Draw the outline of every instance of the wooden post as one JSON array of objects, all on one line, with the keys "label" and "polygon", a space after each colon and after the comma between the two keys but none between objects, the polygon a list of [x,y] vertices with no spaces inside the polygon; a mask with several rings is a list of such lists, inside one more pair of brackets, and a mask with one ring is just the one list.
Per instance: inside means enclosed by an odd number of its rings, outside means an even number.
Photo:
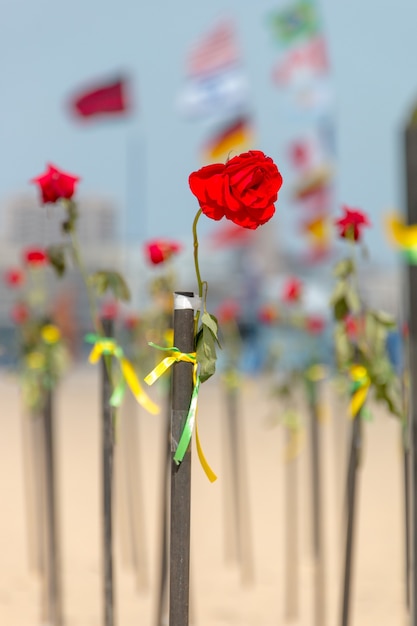
[{"label": "wooden post", "polygon": [[[417,385],[415,379],[415,375],[417,371],[417,265],[408,264],[408,293],[407,314],[409,329],[409,354],[410,376],[410,410],[409,414],[410,422],[411,462],[410,473],[411,510],[410,521],[411,547],[411,559],[412,567],[410,591],[411,609],[411,626],[417,626],[417,575],[416,571],[417,563]],[[417,225],[417,128],[415,120],[411,119],[407,125],[405,132],[405,155],[406,185],[407,220],[409,225]]]},{"label": "wooden post", "polygon": [[346,504],[347,508],[346,535],[344,573],[343,586],[342,609],[341,626],[349,626],[350,610],[351,586],[353,553],[354,545],[354,530],[357,484],[357,478],[362,442],[362,431],[361,416],[360,411],[355,417],[352,424],[352,432],[348,470],[347,487],[347,499]]},{"label": "wooden post", "polygon": [[249,489],[247,474],[247,457],[245,453],[243,414],[239,413],[238,400],[239,395],[237,387],[229,386],[226,391],[227,411],[227,422],[229,431],[230,454],[232,474],[232,489],[234,512],[235,529],[237,544],[237,555],[241,569],[241,584],[252,584],[254,580],[253,545],[250,520]]},{"label": "wooden post", "polygon": [[57,519],[56,482],[54,423],[52,392],[48,390],[43,412],[45,465],[44,466],[45,501],[46,509],[45,513],[46,547],[46,578],[48,622],[53,626],[61,626],[63,622],[61,599],[61,582],[59,537]]},{"label": "wooden post", "polygon": [[[299,525],[298,502],[299,497],[298,482],[298,475],[299,459],[297,454],[286,460],[284,472],[285,472],[285,556],[285,578],[284,582],[285,586],[284,612],[286,621],[294,621],[298,619],[299,613]],[[285,428],[285,433],[287,440],[287,446],[291,445],[293,435],[289,428]]]},{"label": "wooden post", "polygon": [[[191,497],[191,446],[189,446],[180,465],[171,460],[171,499],[170,522],[170,587],[169,626],[188,626],[189,620],[189,573],[190,551],[190,519]],[[184,427],[190,405],[193,388],[193,364],[179,361],[173,365],[173,374],[171,424],[171,451],[175,451]],[[182,353],[191,353],[195,351],[193,293],[187,292],[176,292],[174,296],[174,344]]]},{"label": "wooden post", "polygon": [[310,416],[311,466],[312,525],[314,564],[315,573],[314,606],[314,620],[313,622],[315,626],[325,626],[324,569],[322,514],[322,481],[320,463],[321,458],[320,449],[319,417],[318,406],[318,383],[311,380],[306,380],[307,385],[308,403]]},{"label": "wooden post", "polygon": [[156,619],[155,626],[163,626],[165,622],[164,614],[166,607],[166,603],[168,584],[168,567],[169,533],[168,516],[169,506],[169,483],[171,464],[171,443],[170,439],[171,431],[171,411],[172,397],[170,392],[168,397],[167,406],[168,411],[165,419],[164,432],[163,459],[161,493],[161,508],[160,512],[161,516],[160,525],[160,565],[159,578]]},{"label": "wooden post", "polygon": [[[113,552],[112,518],[113,510],[113,471],[114,449],[114,423],[115,413],[114,408],[109,404],[112,393],[111,368],[111,357],[104,354],[101,361],[102,373],[102,386],[101,390],[102,404],[102,515],[103,548],[104,606],[104,626],[114,626],[115,621],[114,610]],[[103,331],[106,337],[113,337],[113,321],[109,319],[102,319]]]}]

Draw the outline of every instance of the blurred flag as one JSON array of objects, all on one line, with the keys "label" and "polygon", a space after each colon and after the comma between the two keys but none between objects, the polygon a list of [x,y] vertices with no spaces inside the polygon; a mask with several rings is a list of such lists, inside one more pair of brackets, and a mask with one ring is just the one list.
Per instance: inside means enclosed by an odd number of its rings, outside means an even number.
[{"label": "blurred flag", "polygon": [[310,0],[299,0],[291,3],[288,7],[276,11],[269,19],[273,34],[277,43],[286,47],[303,39],[307,39],[318,34],[319,30],[319,21],[317,12],[313,2]]},{"label": "blurred flag", "polygon": [[331,251],[331,237],[330,220],[329,215],[323,214],[304,222],[302,226],[302,230],[307,236],[309,240],[310,246],[307,252],[306,261],[313,262],[319,262],[327,259]]},{"label": "blurred flag", "polygon": [[178,104],[182,113],[190,117],[203,117],[220,113],[240,110],[246,106],[248,95],[248,83],[242,67],[241,55],[237,44],[234,24],[230,20],[221,22],[199,42],[192,49],[187,60],[186,75],[186,84],[179,98]]},{"label": "blurred flag", "polygon": [[128,82],[126,78],[118,78],[107,82],[93,83],[73,96],[70,103],[72,112],[78,117],[85,118],[100,116],[113,116],[126,114],[131,109],[131,103],[128,91]]},{"label": "blurred flag", "polygon": [[281,86],[288,85],[293,82],[301,81],[305,76],[325,74],[329,69],[329,64],[326,43],[324,37],[321,35],[313,38],[302,44],[293,48],[280,58],[278,60],[272,72],[272,77],[274,82]]},{"label": "blurred flag", "polygon": [[230,152],[241,152],[249,149],[253,140],[253,129],[250,119],[246,116],[241,116],[234,119],[221,127],[210,139],[203,148],[204,158],[205,162],[214,162],[223,161],[230,156]]},{"label": "blurred flag", "polygon": [[300,201],[313,200],[320,205],[315,208],[321,208],[323,203],[327,204],[327,200],[330,193],[334,174],[332,169],[328,164],[323,164],[314,168],[313,168],[301,176],[294,190],[294,199]]}]

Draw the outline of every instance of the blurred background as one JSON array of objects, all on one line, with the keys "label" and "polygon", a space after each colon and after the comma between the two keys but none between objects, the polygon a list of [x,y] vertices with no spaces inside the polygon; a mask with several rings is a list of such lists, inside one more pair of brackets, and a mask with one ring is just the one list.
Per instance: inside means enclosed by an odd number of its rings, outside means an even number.
[{"label": "blurred background", "polygon": [[[274,220],[255,241],[262,250],[243,263],[254,272],[280,273],[290,268],[323,270],[334,251],[329,225],[343,203],[367,212],[373,225],[365,237],[371,253],[366,268],[376,291],[395,287],[395,280],[378,285],[373,279],[375,271],[391,272],[395,279],[396,255],[387,242],[383,224],[384,212],[404,206],[403,130],[417,94],[411,61],[417,45],[413,32],[416,7],[410,1],[401,0],[393,7],[375,1],[336,7],[331,1],[283,2],[261,0],[251,6],[236,2],[191,3],[137,4],[122,0],[115,6],[75,0],[70,10],[42,0],[34,4],[18,1],[6,3],[1,35],[3,97],[0,102],[2,166],[0,197],[2,227],[1,264],[8,264],[25,244],[44,244],[55,237],[52,224],[45,226],[44,210],[37,211],[37,190],[27,182],[51,163],[82,178],[78,193],[90,225],[82,230],[90,243],[107,241],[100,255],[117,249],[121,263],[134,277],[134,294],[140,289],[141,243],[149,238],[169,236],[183,240],[188,251],[191,245],[191,223],[198,206],[188,187],[188,173],[207,163],[219,161],[249,148],[261,149],[275,160],[285,178]],[[210,257],[209,272],[231,267],[218,250],[202,250]],[[218,225],[200,219],[201,236],[209,235]],[[97,99],[76,107],[82,97],[102,89]],[[181,268],[188,283],[189,255],[183,254]],[[396,298],[384,297],[391,306]]]},{"label": "blurred background", "polygon": [[[387,236],[384,223],[386,213],[405,209],[404,131],[417,99],[413,60],[417,57],[417,6],[409,0],[336,3],[331,0],[277,0],[156,3],[149,2],[77,0],[65,5],[47,0],[4,0],[0,37],[2,96],[0,103],[0,272],[21,264],[24,250],[61,242],[62,210],[57,206],[41,207],[37,188],[29,182],[50,164],[81,178],[76,196],[80,209],[79,233],[88,271],[111,267],[122,271],[132,291],[131,313],[150,305],[149,283],[166,271],[150,265],[144,253],[145,242],[163,237],[180,242],[182,251],[171,260],[177,289],[196,290],[191,229],[198,205],[187,184],[191,171],[250,149],[262,150],[276,162],[284,178],[274,218],[259,230],[242,232],[229,223],[199,220],[201,271],[210,286],[208,301],[211,312],[226,301],[237,303],[239,329],[244,340],[239,393],[241,423],[251,445],[241,444],[241,473],[247,470],[245,518],[249,525],[249,587],[239,583],[239,570],[223,568],[230,537],[226,521],[234,487],[226,484],[230,453],[223,451],[226,406],[223,377],[209,383],[200,394],[202,433],[220,480],[209,486],[197,462],[194,481],[192,622],[210,625],[297,623],[312,624],[315,581],[310,533],[314,498],[311,493],[309,456],[300,454],[298,413],[310,422],[303,391],[295,387],[297,411],[292,406],[284,429],[271,429],[282,417],[291,384],[281,386],[277,406],[271,398],[271,379],[251,375],[268,373],[266,357],[274,336],[281,351],[273,366],[305,369],[313,359],[325,365],[333,363],[329,300],[334,284],[333,265],[346,251],[335,236],[334,222],[346,206],[366,212],[372,225],[365,230],[359,273],[360,289],[368,305],[388,311],[399,321],[404,319],[401,263]],[[59,456],[65,624],[101,624],[101,549],[99,533],[99,375],[84,359],[91,346],[81,347],[84,332],[91,329],[86,293],[76,272],[70,270],[63,281],[57,281],[48,266],[46,285],[58,319],[78,332],[78,368],[71,368],[57,395],[57,448]],[[363,428],[368,435],[373,427],[360,499],[361,521],[357,563],[360,592],[355,598],[356,624],[398,624],[405,611],[403,478],[399,443],[403,434],[399,422],[379,419]],[[27,468],[26,416],[15,377],[2,367],[2,432],[0,492],[7,495],[1,522],[0,615],[15,626],[41,622],[42,584],[31,576],[32,519],[42,526],[35,506],[30,517],[28,482],[36,464],[36,439]],[[145,501],[142,546],[150,552],[149,569],[134,579],[129,531],[117,530],[118,610],[124,624],[167,622],[155,619],[160,551],[160,513],[164,500],[155,484],[163,484],[164,421],[146,415],[138,431],[123,436],[137,447],[122,456],[117,489],[127,489],[124,476],[137,475],[138,484],[128,487]],[[323,389],[321,429],[324,496],[322,529],[328,555],[325,607],[334,625],[339,611],[343,542],[341,525],[350,424],[345,401],[326,378]],[[304,328],[272,327],[267,306],[276,304],[293,280],[301,281]],[[0,363],[7,366],[16,361],[12,289],[0,282]],[[286,534],[293,524],[285,494],[290,464],[283,463],[288,433],[295,434],[300,470],[290,479],[299,507],[299,535],[291,542]],[[115,513],[120,527],[133,519],[127,494]],[[292,563],[300,561],[290,594],[284,587]],[[298,545],[296,559],[283,555],[289,545]],[[131,424],[136,422],[136,406],[125,408]],[[296,611],[287,607],[289,595],[297,593]],[[131,472],[124,458],[143,464]],[[221,368],[227,368],[227,354],[219,357]],[[300,302],[287,293],[287,305]]]}]

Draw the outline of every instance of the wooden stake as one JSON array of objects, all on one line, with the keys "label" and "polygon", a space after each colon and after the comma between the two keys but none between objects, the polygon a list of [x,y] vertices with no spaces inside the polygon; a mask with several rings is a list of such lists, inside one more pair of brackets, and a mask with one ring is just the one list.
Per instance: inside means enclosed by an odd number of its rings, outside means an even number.
[{"label": "wooden stake", "polygon": [[357,478],[362,442],[362,431],[361,416],[360,411],[353,420],[347,482],[347,518],[346,533],[345,556],[344,570],[343,589],[342,607],[341,626],[348,626],[350,617],[351,582],[352,574],[352,567],[354,543],[354,530],[357,484]]},{"label": "wooden stake", "polygon": [[157,603],[156,626],[163,626],[165,622],[164,616],[167,604],[168,576],[169,531],[168,519],[169,503],[169,490],[170,478],[169,474],[171,467],[171,443],[170,439],[171,433],[171,407],[172,401],[171,394],[169,394],[167,405],[167,410],[164,435],[162,478],[161,482],[160,537],[160,566]]},{"label": "wooden stake", "polygon": [[306,380],[307,388],[309,412],[310,413],[311,471],[312,521],[314,565],[315,572],[314,591],[314,626],[325,626],[324,569],[322,514],[322,480],[320,468],[320,461],[321,457],[320,450],[319,416],[318,407],[318,382]]},{"label": "wooden stake", "polygon": [[[299,526],[298,522],[299,518],[298,513],[298,473],[299,459],[297,455],[288,459],[285,464],[285,583],[284,612],[286,621],[292,621],[298,619],[299,609],[299,595],[298,591],[299,575]],[[290,447],[293,435],[288,427],[285,429],[287,444]]]},{"label": "wooden stake", "polygon": [[60,550],[57,517],[56,482],[54,422],[52,393],[49,391],[46,395],[46,400],[43,412],[45,452],[45,471],[44,475],[45,485],[45,496],[46,512],[45,516],[46,542],[46,576],[48,621],[53,626],[61,626],[63,622],[61,596]]},{"label": "wooden stake", "polygon": [[[109,404],[112,393],[111,368],[111,357],[104,354],[101,361],[102,373],[102,387],[101,391],[102,401],[102,514],[103,550],[104,616],[104,626],[114,626],[115,620],[114,600],[113,549],[112,518],[113,512],[113,471],[114,449],[114,429],[115,409]],[[113,337],[113,321],[109,319],[102,319],[102,325],[105,337]]]},{"label": "wooden stake", "polygon": [[[169,626],[188,626],[189,620],[189,573],[190,551],[190,519],[191,497],[191,446],[189,446],[180,465],[171,460],[171,499],[170,522],[170,583]],[[172,405],[171,420],[171,451],[175,450],[183,430],[190,405],[193,388],[193,364],[185,362],[178,362],[173,365]],[[174,294],[174,345],[183,353],[195,352],[193,292],[179,292]]]},{"label": "wooden stake", "polygon": [[232,473],[232,488],[234,499],[237,546],[237,553],[241,568],[241,584],[252,584],[254,580],[254,571],[253,548],[249,500],[249,488],[247,474],[247,457],[245,453],[245,446],[243,416],[238,407],[238,390],[235,386],[227,390],[228,417]]},{"label": "wooden stake", "polygon": [[[410,493],[411,497],[410,518],[410,535],[411,551],[410,560],[414,565],[411,575],[410,590],[411,626],[417,626],[417,574],[416,570],[417,558],[417,386],[415,378],[417,370],[417,265],[409,264],[407,273],[408,283],[408,290],[407,316],[409,328],[409,338],[410,404],[409,418],[410,422]],[[405,131],[405,159],[406,181],[407,219],[409,225],[417,225],[417,128],[414,120],[410,119]]]}]

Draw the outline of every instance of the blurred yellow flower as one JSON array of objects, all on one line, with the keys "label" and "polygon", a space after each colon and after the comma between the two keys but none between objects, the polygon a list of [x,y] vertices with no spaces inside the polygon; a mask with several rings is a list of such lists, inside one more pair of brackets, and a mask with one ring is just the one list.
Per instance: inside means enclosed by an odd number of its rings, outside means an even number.
[{"label": "blurred yellow flower", "polygon": [[41,330],[41,336],[44,341],[49,344],[53,344],[58,342],[61,338],[61,334],[59,330],[55,325],[51,324],[46,324],[48,325],[43,326]]},{"label": "blurred yellow flower", "polygon": [[45,363],[45,357],[41,352],[33,351],[35,352],[31,352],[26,356],[26,360],[27,366],[31,369],[39,369],[43,367]]}]

